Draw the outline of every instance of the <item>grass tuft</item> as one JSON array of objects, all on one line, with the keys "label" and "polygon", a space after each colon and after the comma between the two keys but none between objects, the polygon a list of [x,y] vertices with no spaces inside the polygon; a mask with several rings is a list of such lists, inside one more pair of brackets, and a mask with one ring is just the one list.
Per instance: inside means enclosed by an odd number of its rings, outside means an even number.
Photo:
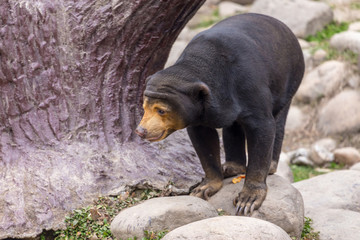
[{"label": "grass tuft", "polygon": [[[132,206],[140,202],[151,198],[161,196],[161,191],[146,189],[129,193],[125,196],[109,197],[101,197],[90,206],[75,210],[69,215],[65,217],[66,228],[55,232],[55,240],[69,240],[92,239],[96,239],[109,240],[114,238],[110,230],[110,225],[113,220],[121,210]],[[144,233],[147,237],[142,240],[157,240],[162,238],[167,233],[164,231],[159,233],[149,232]]]},{"label": "grass tuft", "polygon": [[314,169],[313,167],[309,166],[304,166],[292,165],[290,166],[293,173],[294,178],[294,182],[302,181],[303,180],[319,175],[323,174],[323,172],[319,172]]},{"label": "grass tuft", "polygon": [[326,60],[340,60],[348,62],[352,64],[357,64],[359,54],[353,52],[349,50],[340,51],[330,46],[330,40],[332,36],[336,34],[347,30],[350,24],[346,22],[339,23],[333,22],[328,25],[322,30],[313,35],[308,36],[305,40],[309,41],[314,43],[314,47],[311,50],[312,54],[319,49],[323,49],[327,52],[327,56]]}]

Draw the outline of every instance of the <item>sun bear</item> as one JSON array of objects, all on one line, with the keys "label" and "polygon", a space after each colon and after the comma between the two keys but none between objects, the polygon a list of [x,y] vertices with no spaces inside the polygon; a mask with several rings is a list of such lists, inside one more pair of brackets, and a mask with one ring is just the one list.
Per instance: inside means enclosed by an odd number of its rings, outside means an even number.
[{"label": "sun bear", "polygon": [[[292,99],[300,84],[304,73],[304,61],[302,51],[296,37],[285,24],[269,16],[248,13],[230,17],[195,36],[190,42],[174,65],[156,73],[147,79],[143,105],[144,115],[136,130],[139,136],[150,141],[160,141],[178,129],[187,128],[188,134],[204,169],[205,176],[201,184],[193,190],[191,194],[205,199],[214,194],[221,188],[223,178],[246,173],[244,186],[234,201],[237,215],[248,215],[260,207],[267,194],[266,178],[268,174],[274,174],[276,170],[283,141],[286,118]],[[222,128],[222,132],[225,154],[225,163],[221,166],[219,138],[216,128]]]}]

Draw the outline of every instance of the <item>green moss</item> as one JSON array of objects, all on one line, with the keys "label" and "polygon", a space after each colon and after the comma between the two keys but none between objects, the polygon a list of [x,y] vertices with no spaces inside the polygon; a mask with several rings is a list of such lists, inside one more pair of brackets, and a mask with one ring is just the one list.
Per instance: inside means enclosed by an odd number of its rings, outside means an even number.
[{"label": "green moss", "polygon": [[333,22],[328,25],[322,30],[313,35],[307,37],[306,40],[312,42],[314,45],[311,50],[312,53],[320,49],[322,49],[327,52],[326,60],[335,60],[344,61],[348,62],[352,64],[357,64],[358,60],[359,54],[353,52],[349,50],[340,51],[330,46],[330,38],[334,35],[341,32],[348,30],[349,23],[344,22],[342,23],[337,23]]},{"label": "green moss", "polygon": [[[162,192],[154,190],[148,189],[146,190],[142,190],[131,193],[130,196],[125,199],[119,196],[117,197],[101,197],[91,205],[83,208],[74,210],[70,215],[65,217],[66,228],[55,233],[55,240],[75,240],[95,238],[109,240],[114,238],[110,230],[110,223],[120,211],[144,200],[159,196]],[[158,240],[165,232],[156,233],[150,232],[146,235],[150,237],[143,239],[145,240]]]},{"label": "green moss", "polygon": [[312,219],[305,217],[304,226],[301,236],[301,239],[304,240],[318,240],[320,239],[319,234],[321,233],[317,232],[314,232],[314,230],[311,225],[312,223]]},{"label": "green moss", "polygon": [[350,8],[353,9],[360,9],[360,2],[353,2],[350,4]]},{"label": "green moss", "polygon": [[319,175],[324,174],[321,172],[316,171],[313,167],[308,166],[304,166],[292,165],[290,166],[293,173],[294,178],[294,182],[297,182],[303,180]]},{"label": "green moss", "polygon": [[322,42],[326,40],[329,40],[332,36],[336,34],[347,30],[349,26],[349,23],[345,22],[339,23],[333,22],[325,26],[323,30],[319,31],[314,35],[311,35],[306,38],[307,41],[314,42]]}]

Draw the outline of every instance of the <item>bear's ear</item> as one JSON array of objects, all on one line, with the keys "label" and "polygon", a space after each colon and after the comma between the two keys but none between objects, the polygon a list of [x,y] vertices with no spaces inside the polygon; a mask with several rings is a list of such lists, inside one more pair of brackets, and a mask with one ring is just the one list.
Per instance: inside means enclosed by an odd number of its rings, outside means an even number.
[{"label": "bear's ear", "polygon": [[198,82],[200,83],[196,83],[193,89],[193,95],[199,100],[205,102],[209,99],[210,95],[210,90],[208,86],[204,83],[202,82]]}]

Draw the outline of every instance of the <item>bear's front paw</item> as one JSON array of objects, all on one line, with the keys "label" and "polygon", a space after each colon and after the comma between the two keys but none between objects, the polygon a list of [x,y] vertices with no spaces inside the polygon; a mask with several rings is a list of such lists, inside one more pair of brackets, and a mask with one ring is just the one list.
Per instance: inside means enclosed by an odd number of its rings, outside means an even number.
[{"label": "bear's front paw", "polygon": [[194,196],[207,200],[213,195],[220,190],[223,184],[222,180],[214,180],[204,179],[202,183],[199,186],[192,190],[191,194],[189,195]]},{"label": "bear's front paw", "polygon": [[234,202],[233,202],[236,207],[236,211],[235,215],[244,216],[250,216],[253,212],[253,211],[258,209],[266,198],[267,190],[266,184],[259,184],[254,185],[252,184],[248,184],[248,186],[245,185],[239,194],[234,200]]},{"label": "bear's front paw", "polygon": [[222,164],[222,169],[224,178],[232,177],[241,174],[245,174],[246,172],[246,167],[235,162],[224,162],[226,163]]}]

